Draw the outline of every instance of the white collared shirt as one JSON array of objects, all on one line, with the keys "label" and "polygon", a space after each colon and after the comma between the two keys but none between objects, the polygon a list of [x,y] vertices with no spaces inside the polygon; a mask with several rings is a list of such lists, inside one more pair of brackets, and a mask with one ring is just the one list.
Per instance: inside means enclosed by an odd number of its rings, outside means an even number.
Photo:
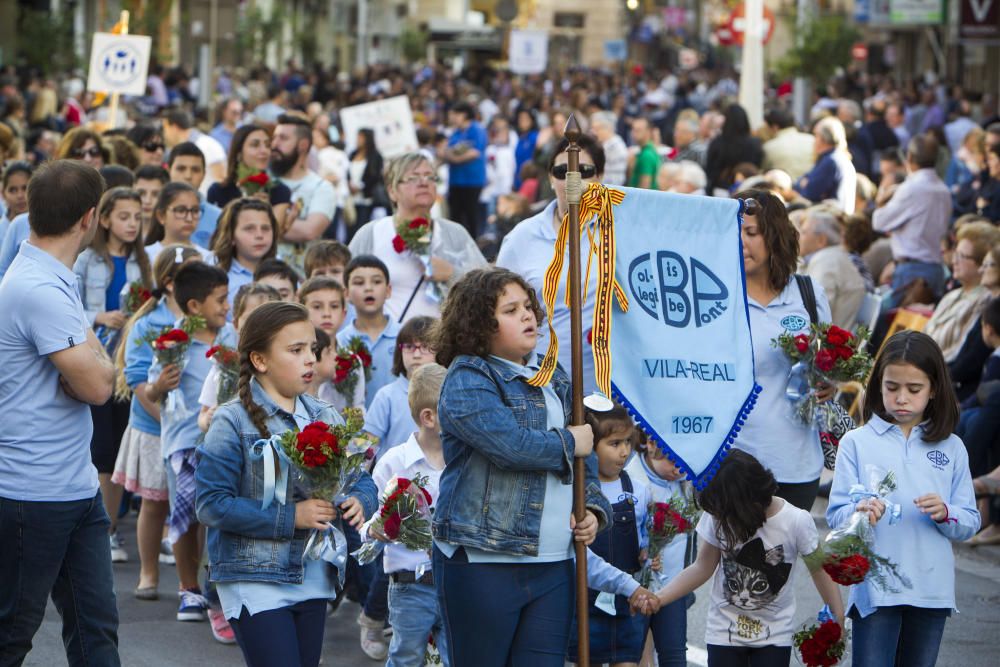
[{"label": "white collared shirt", "polygon": [[[435,468],[429,463],[416,439],[416,433],[412,433],[407,441],[403,444],[387,451],[376,464],[372,476],[379,490],[380,500],[385,489],[390,480],[397,476],[411,479],[417,475],[426,476],[428,480],[425,487],[435,503],[439,492],[439,480],[444,468]],[[428,552],[412,551],[401,544],[391,543],[386,545],[383,556],[384,572],[389,573],[403,571],[415,572],[422,567],[426,571],[430,570],[430,556]],[[377,511],[361,531],[364,540],[369,541],[367,527],[379,516]]]}]

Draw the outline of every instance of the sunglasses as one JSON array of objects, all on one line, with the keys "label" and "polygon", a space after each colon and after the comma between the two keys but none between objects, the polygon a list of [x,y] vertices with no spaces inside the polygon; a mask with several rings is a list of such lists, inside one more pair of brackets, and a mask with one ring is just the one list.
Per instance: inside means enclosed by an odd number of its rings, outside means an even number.
[{"label": "sunglasses", "polygon": [[142,149],[148,152],[154,152],[162,150],[165,148],[164,144],[161,142],[150,142],[142,145]]},{"label": "sunglasses", "polygon": [[[595,165],[589,164],[580,164],[579,169],[582,179],[590,179],[595,177],[597,173]],[[568,172],[568,165],[566,164],[553,166],[550,173],[557,180],[565,180]]]},{"label": "sunglasses", "polygon": [[80,159],[87,157],[95,158],[99,157],[103,154],[100,149],[96,147],[92,147],[88,149],[78,149],[72,152],[73,157]]}]

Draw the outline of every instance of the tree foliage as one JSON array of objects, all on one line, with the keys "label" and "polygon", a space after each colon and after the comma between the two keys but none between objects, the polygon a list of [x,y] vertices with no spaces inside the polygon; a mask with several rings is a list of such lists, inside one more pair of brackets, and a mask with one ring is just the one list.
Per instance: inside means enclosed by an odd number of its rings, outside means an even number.
[{"label": "tree foliage", "polygon": [[846,67],[851,62],[851,46],[861,38],[860,33],[850,24],[845,16],[837,13],[810,17],[803,30],[792,30],[796,37],[796,45],[789,49],[774,65],[775,69],[782,78],[804,77],[821,86],[840,68]]},{"label": "tree foliage", "polygon": [[18,54],[25,64],[38,68],[46,74],[71,71],[80,65],[74,49],[73,15],[70,11],[50,12],[31,10],[22,6],[18,20],[19,25],[17,44]]}]

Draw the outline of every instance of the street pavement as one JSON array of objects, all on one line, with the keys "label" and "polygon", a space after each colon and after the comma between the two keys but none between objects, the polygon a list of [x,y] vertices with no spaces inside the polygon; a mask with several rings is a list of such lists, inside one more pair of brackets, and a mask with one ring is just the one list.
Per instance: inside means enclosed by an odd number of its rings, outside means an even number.
[{"label": "street pavement", "polygon": [[[161,566],[161,599],[154,602],[139,602],[131,595],[138,576],[138,557],[135,549],[134,514],[124,520],[121,531],[130,555],[130,562],[114,566],[120,616],[120,646],[123,666],[132,667],[240,666],[244,664],[238,647],[219,644],[213,638],[208,623],[183,623],[175,621],[177,580],[173,566]],[[980,547],[974,550],[960,544],[955,548],[957,567],[956,580],[958,613],[948,621],[938,662],[941,667],[994,667],[997,663],[997,639],[1000,634],[1000,547]],[[367,658],[359,648],[358,605],[346,602],[327,622],[323,658],[323,667],[372,667],[378,663]],[[50,603],[44,622],[34,640],[34,647],[24,664],[30,667],[54,667],[67,665],[61,641],[59,616]],[[704,649],[704,624],[710,582],[697,591],[697,601],[688,613],[689,665],[707,666]],[[806,621],[816,613],[822,604],[803,565],[796,564],[795,581],[797,605],[796,624]],[[822,518],[822,502],[818,502],[814,512],[821,530],[826,529]]]}]

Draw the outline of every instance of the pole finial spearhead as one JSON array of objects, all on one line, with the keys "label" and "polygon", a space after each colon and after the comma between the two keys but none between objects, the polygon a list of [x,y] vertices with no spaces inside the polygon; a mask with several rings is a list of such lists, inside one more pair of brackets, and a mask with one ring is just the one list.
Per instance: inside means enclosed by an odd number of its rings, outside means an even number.
[{"label": "pole finial spearhead", "polygon": [[568,118],[564,130],[565,137],[572,144],[576,144],[582,136],[582,132],[579,124],[575,117],[575,113],[571,113]]}]

